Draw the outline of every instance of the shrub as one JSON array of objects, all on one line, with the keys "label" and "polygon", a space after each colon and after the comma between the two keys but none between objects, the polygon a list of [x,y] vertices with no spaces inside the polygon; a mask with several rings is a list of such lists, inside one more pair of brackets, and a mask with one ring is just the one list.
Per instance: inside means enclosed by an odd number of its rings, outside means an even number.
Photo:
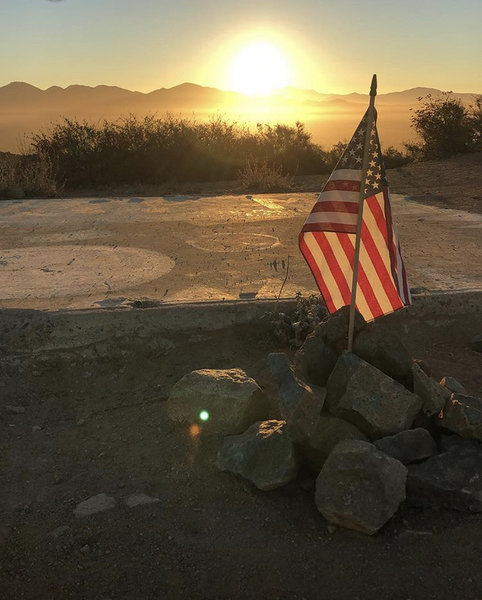
[{"label": "shrub", "polygon": [[449,157],[456,154],[476,151],[480,149],[482,106],[480,97],[476,99],[476,105],[467,107],[459,100],[450,96],[450,92],[446,92],[440,97],[434,98],[430,95],[418,100],[423,103],[414,113],[411,119],[411,124],[422,140],[421,147],[415,144],[407,145],[408,151],[414,156],[418,155],[426,159],[432,159]]},{"label": "shrub", "polygon": [[68,119],[54,125],[50,131],[33,136],[32,145],[34,153],[45,155],[54,164],[58,164],[60,174],[70,188],[88,187],[101,184],[154,184],[187,181],[212,181],[235,178],[240,170],[250,171],[249,160],[253,174],[265,170],[264,178],[269,175],[271,180],[280,180],[281,171],[286,175],[319,173],[326,169],[326,153],[312,141],[301,122],[294,126],[258,124],[254,133],[244,126],[217,116],[207,123],[170,116],[159,118],[149,116],[142,119],[131,115],[115,121],[105,121],[97,126],[87,122]]},{"label": "shrub", "polygon": [[250,160],[248,159],[243,169],[239,171],[238,175],[242,185],[247,191],[257,191],[258,193],[267,192],[277,192],[288,191],[291,187],[291,182],[289,177],[283,175],[282,168],[278,166],[270,166],[267,161]]},{"label": "shrub", "polygon": [[60,187],[53,164],[48,158],[42,154],[34,155],[16,155],[8,153],[0,153],[0,199],[10,199],[34,197],[55,197],[60,191]]}]

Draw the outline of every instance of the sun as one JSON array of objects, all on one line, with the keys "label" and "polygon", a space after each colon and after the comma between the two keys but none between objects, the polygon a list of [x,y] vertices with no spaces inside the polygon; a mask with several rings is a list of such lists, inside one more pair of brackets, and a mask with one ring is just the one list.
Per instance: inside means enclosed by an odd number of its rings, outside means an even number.
[{"label": "sun", "polygon": [[271,42],[263,41],[254,41],[241,48],[235,56],[230,68],[231,78],[231,88],[236,91],[253,95],[268,95],[280,88],[287,86],[289,82],[289,76],[287,62],[281,50]]}]

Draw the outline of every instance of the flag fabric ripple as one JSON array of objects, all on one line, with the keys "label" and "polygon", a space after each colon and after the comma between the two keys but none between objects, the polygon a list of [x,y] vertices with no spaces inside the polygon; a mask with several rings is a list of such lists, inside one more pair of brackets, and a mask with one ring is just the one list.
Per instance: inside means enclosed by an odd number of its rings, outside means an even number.
[{"label": "flag fabric ripple", "polygon": [[329,311],[333,312],[343,306],[350,304],[360,191],[362,187],[364,199],[356,300],[356,308],[368,322],[412,303],[398,238],[392,218],[389,193],[376,125],[376,110],[374,114],[373,125],[367,140],[369,157],[366,174],[362,182],[362,170],[368,115],[367,111],[317,200],[299,235],[299,247],[311,270]]}]

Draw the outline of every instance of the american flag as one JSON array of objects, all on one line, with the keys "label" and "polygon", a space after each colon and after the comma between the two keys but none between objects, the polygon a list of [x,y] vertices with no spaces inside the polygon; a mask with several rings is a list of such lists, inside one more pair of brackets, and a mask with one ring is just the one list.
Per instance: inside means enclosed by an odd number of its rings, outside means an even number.
[{"label": "american flag", "polygon": [[376,125],[376,112],[374,108],[373,124],[368,139],[368,161],[366,175],[362,182],[362,169],[369,110],[365,115],[317,200],[299,235],[299,247],[311,270],[329,311],[333,312],[343,306],[350,305],[360,188],[363,189],[364,200],[358,272],[356,307],[366,320],[370,321],[412,303],[397,235],[392,219],[389,193]]}]

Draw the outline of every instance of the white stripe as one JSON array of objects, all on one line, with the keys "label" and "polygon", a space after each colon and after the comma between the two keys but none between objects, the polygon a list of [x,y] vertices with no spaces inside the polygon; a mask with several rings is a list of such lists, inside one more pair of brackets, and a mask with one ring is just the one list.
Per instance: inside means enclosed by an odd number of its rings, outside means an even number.
[{"label": "white stripe", "polygon": [[338,169],[333,171],[328,181],[342,180],[346,180],[361,181],[361,169]]},{"label": "white stripe", "polygon": [[317,204],[324,201],[340,202],[347,202],[351,203],[358,204],[359,200],[359,191],[341,190],[328,190],[321,192],[318,198]]},{"label": "white stripe", "polygon": [[304,235],[304,240],[310,251],[321,273],[324,282],[329,292],[335,307],[338,308],[345,305],[338,286],[322,252],[314,236],[311,232],[306,232]]},{"label": "white stripe", "polygon": [[[346,280],[350,291],[352,287],[353,270],[336,233],[332,232],[325,233],[327,240],[328,241]],[[357,286],[356,301],[357,308],[367,322],[374,319],[373,314],[368,304],[365,296],[360,286]],[[346,235],[354,253],[354,242],[355,236]]]},{"label": "white stripe", "polygon": [[348,213],[342,212],[312,212],[308,217],[305,224],[314,223],[329,223],[346,224],[352,226],[357,224],[357,214]]}]

